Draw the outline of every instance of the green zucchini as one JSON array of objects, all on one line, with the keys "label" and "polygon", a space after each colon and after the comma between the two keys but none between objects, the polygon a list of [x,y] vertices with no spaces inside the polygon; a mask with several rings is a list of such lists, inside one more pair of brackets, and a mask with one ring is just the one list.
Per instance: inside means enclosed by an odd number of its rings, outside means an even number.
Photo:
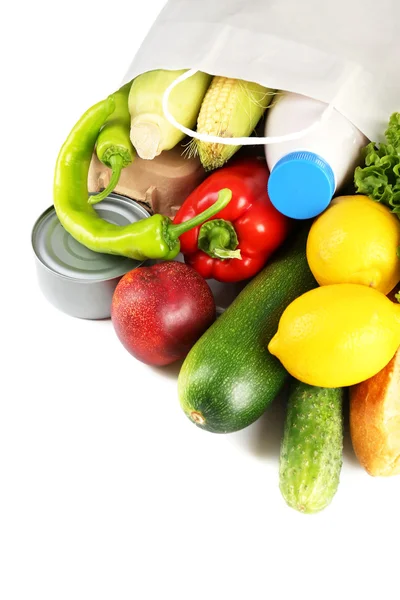
[{"label": "green zucchini", "polygon": [[344,393],[343,388],[324,388],[312,386],[293,380],[289,393],[284,434],[281,447],[279,476],[281,493],[289,506],[303,513],[317,513],[329,505],[338,488],[342,461],[343,437],[343,427],[342,408]]},{"label": "green zucchini", "polygon": [[288,376],[283,366],[267,349],[268,343],[276,332],[279,320],[284,310],[296,297],[317,286],[306,259],[306,243],[309,225],[286,241],[285,245],[276,253],[268,265],[247,285],[230,306],[205,333],[192,348],[182,366],[178,379],[178,392],[181,405],[186,415],[198,426],[211,432],[222,433],[234,432],[247,426],[259,418],[281,389]]}]

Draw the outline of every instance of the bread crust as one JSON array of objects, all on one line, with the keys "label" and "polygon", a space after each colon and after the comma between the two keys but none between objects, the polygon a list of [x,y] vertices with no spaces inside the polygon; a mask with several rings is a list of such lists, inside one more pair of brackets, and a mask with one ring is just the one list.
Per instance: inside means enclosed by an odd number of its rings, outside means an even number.
[{"label": "bread crust", "polygon": [[400,347],[394,357],[384,369],[373,377],[357,385],[350,388],[350,430],[353,447],[358,460],[371,476],[389,476],[400,474]]}]

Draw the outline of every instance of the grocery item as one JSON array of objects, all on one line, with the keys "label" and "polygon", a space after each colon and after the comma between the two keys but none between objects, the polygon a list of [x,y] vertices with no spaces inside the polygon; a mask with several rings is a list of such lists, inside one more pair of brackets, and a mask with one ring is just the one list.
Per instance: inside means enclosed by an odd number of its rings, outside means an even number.
[{"label": "grocery item", "polygon": [[332,500],[338,488],[342,463],[343,431],[342,407],[344,392],[342,388],[325,388],[310,386],[298,381],[292,380],[288,400],[286,418],[280,456],[280,491],[289,506],[303,513],[316,513],[327,507]]},{"label": "grocery item", "polygon": [[400,474],[400,348],[388,365],[373,377],[355,386],[350,389],[350,430],[353,447],[356,455],[361,464],[371,476],[391,476]]},{"label": "grocery item", "polygon": [[305,250],[308,227],[292,238],[276,253],[271,261],[244,289],[227,309],[196,343],[184,361],[178,377],[178,394],[182,408],[189,419],[198,426],[211,432],[224,433],[240,430],[258,419],[279,392],[287,378],[287,372],[276,358],[269,354],[266,347],[276,329],[280,316],[287,305],[299,295],[317,285],[307,265]]},{"label": "grocery item", "polygon": [[216,203],[190,221],[175,226],[168,218],[158,214],[140,222],[122,226],[111,223],[99,217],[95,210],[87,201],[87,184],[89,167],[97,137],[101,128],[114,109],[115,103],[111,96],[93,106],[81,117],[68,136],[59,153],[56,164],[54,180],[54,206],[58,217],[63,226],[76,240],[93,251],[126,256],[137,260],[154,259],[172,259],[180,252],[179,235],[210,218],[228,204],[232,196],[229,190],[221,190]]},{"label": "grocery item", "polygon": [[387,295],[400,282],[400,261],[395,251],[400,244],[400,221],[388,208],[363,195],[335,197],[327,210],[314,221],[311,227],[307,243],[307,257],[310,269],[320,285],[326,285],[338,283],[355,283],[370,286]]},{"label": "grocery item", "polygon": [[[37,277],[40,289],[47,300],[58,309],[71,316],[86,319],[105,319],[110,317],[112,297],[116,286],[123,275],[141,265],[143,261],[138,261],[121,256],[93,252],[78,242],[64,229],[56,215],[54,207],[50,207],[38,218],[33,228],[31,241],[35,259]],[[148,218],[148,212],[136,202],[113,193],[95,207],[99,217],[109,219],[121,226]]]},{"label": "grocery item", "polygon": [[364,152],[364,165],[359,167],[355,170],[354,179],[356,188],[358,192],[367,195],[376,201],[386,205],[398,216],[400,215],[400,112],[396,112],[391,115],[388,126],[385,133],[386,143],[378,143],[372,142],[365,147]]},{"label": "grocery item", "polygon": [[[173,219],[184,200],[204,179],[206,175],[198,157],[186,158],[182,155],[184,148],[179,145],[170,150],[163,152],[151,161],[145,160],[138,157],[129,165],[123,169],[119,180],[115,188],[116,192],[141,202],[153,213],[157,213]],[[109,186],[110,178],[110,170],[102,164],[94,153],[91,162],[88,177],[88,188],[90,192],[98,192]]]},{"label": "grocery item", "polygon": [[183,223],[214,203],[221,185],[232,190],[232,200],[226,208],[202,225],[181,236],[181,249],[187,263],[193,267],[205,278],[213,278],[222,282],[237,282],[252,277],[263,267],[270,256],[283,241],[289,232],[289,220],[275,209],[269,200],[267,191],[268,171],[265,162],[252,157],[235,161],[212,174],[191,193],[177,213],[173,223]]},{"label": "grocery item", "polygon": [[280,318],[278,330],[270,342],[268,348],[271,353],[278,358],[291,375],[303,382],[312,385],[324,387],[342,387],[356,384],[376,374],[390,361],[400,344],[400,304],[391,302],[385,295],[370,287],[356,284],[335,284],[314,289],[295,299],[285,310]]},{"label": "grocery item", "polygon": [[[302,129],[314,134],[328,123],[333,114],[343,115],[371,139],[379,139],[373,134],[379,130],[390,109],[397,110],[400,99],[400,83],[396,58],[399,54],[400,39],[396,32],[400,13],[396,3],[392,3],[391,10],[366,10],[365,2],[354,0],[350,3],[339,0],[334,6],[319,2],[318,11],[309,0],[300,3],[289,0],[270,2],[239,0],[204,0],[200,2],[183,2],[179,0],[169,0],[135,56],[125,87],[118,91],[108,100],[110,112],[104,111],[103,124],[92,128],[90,110],[85,116],[85,127],[75,130],[68,147],[63,148],[55,179],[55,203],[62,225],[52,209],[41,221],[36,233],[39,243],[36,248],[41,277],[45,282],[46,270],[52,271],[52,252],[64,250],[88,259],[85,267],[85,284],[81,286],[79,267],[76,263],[67,266],[71,273],[76,269],[76,277],[58,269],[60,265],[54,265],[55,280],[46,279],[48,297],[57,289],[57,301],[61,302],[64,295],[70,306],[76,298],[88,309],[98,309],[105,296],[105,283],[108,290],[119,280],[119,264],[138,266],[146,257],[160,258],[177,257],[179,234],[185,232],[189,222],[181,222],[186,228],[174,228],[170,221],[187,195],[201,182],[195,182],[195,175],[204,178],[204,170],[220,169],[239,147],[257,143],[271,144],[271,153],[282,145],[282,139],[275,145],[280,135],[261,141],[264,130],[243,131],[241,121],[245,113],[247,126],[251,120],[253,108],[261,110],[264,117],[269,112],[251,97],[250,111],[243,111],[248,95],[240,102],[234,102],[243,93],[243,82],[246,86],[271,91],[269,87],[296,92],[324,101],[322,108],[308,124],[297,123],[283,136],[295,146],[302,141]],[[182,404],[190,419],[200,427],[218,432],[235,431],[252,422],[269,403],[288,376],[283,364],[266,350],[274,331],[271,324],[278,326],[279,317],[288,302],[293,302],[304,292],[303,285],[317,286],[304,257],[304,243],[302,260],[290,254],[290,261],[284,252],[294,251],[290,237],[285,250],[272,257],[272,263],[265,268],[269,279],[268,286],[261,273],[244,291],[233,312],[226,311],[226,322],[222,317],[200,339],[185,362],[190,367],[182,369],[179,383]],[[327,505],[336,489],[340,469],[338,460],[339,445],[332,445],[342,431],[336,428],[337,437],[333,437],[333,428],[340,421],[338,397],[342,398],[342,389],[310,386],[301,382],[294,382],[289,403],[286,443],[287,454],[281,461],[282,491],[290,504],[305,512],[313,512]],[[137,287],[133,296],[135,302],[140,297],[143,314],[138,306],[129,315],[135,322],[125,345],[136,344],[140,332],[142,344],[147,344],[142,360],[151,364],[155,361],[171,361],[180,352],[177,336],[172,339],[168,336],[177,326],[181,334],[191,333],[198,322],[200,312],[198,302],[203,296],[196,284],[179,286],[174,275],[167,274],[167,262],[159,266],[165,270],[165,277],[149,277],[149,285],[141,297]],[[225,212],[222,219],[217,211],[200,215],[206,222],[201,228],[199,218],[189,223],[200,232],[196,242],[196,251],[186,256],[189,264],[192,254],[201,257],[211,254],[202,265],[202,269],[214,262],[215,270],[223,267],[225,271],[222,280],[226,277],[243,282],[251,275],[251,270],[245,270],[251,258],[254,265],[261,249],[265,250],[264,243],[276,243],[275,232],[267,231],[265,221],[247,213],[246,235],[241,238],[236,228],[240,219],[234,218],[233,211],[223,209],[224,202],[236,199],[235,190],[222,181],[216,197],[218,211]],[[364,292],[357,303],[358,313],[347,297],[342,304],[340,298],[322,303],[325,310],[322,319],[333,321],[329,333],[337,330],[337,347],[354,354],[346,359],[345,374],[360,363],[367,367],[374,352],[378,356],[389,354],[389,319],[386,306],[381,303],[372,306],[372,301],[365,300]],[[397,270],[392,251],[395,227],[381,235],[382,243],[377,265],[367,264],[366,271],[355,263],[361,257],[372,262],[367,247],[360,247],[366,240],[350,233],[343,247],[343,257],[347,252],[347,261],[342,260],[317,269],[312,260],[317,259],[317,249],[311,247],[310,234],[308,238],[313,259],[308,254],[308,260],[320,283],[331,287],[333,275],[330,269],[337,270],[341,285],[346,271],[346,280],[356,268],[365,289],[375,286],[379,290],[386,291],[399,276],[392,273]],[[357,170],[360,175],[358,189],[399,214],[399,140],[392,127],[386,144],[369,144],[365,156],[365,169]],[[370,402],[375,392],[375,386],[379,384],[379,395],[384,394],[383,421],[375,421],[376,412],[370,421],[385,434],[372,449],[379,457],[372,467],[375,471],[389,468],[391,473],[397,472],[396,428],[397,404],[392,405],[395,367],[392,360],[379,372],[384,378],[367,389],[363,401]],[[108,195],[115,186],[124,182],[124,174],[133,177],[133,169],[140,165],[139,161],[147,163],[150,183],[145,179],[135,182],[142,196],[136,198],[167,219],[146,219],[146,225],[131,228],[131,221],[119,220],[120,212],[113,213],[111,201],[115,194]],[[341,189],[337,184],[335,168],[325,155],[306,149],[297,160],[297,167],[301,164],[313,174],[311,180],[316,182],[304,192],[306,200],[316,208],[322,191],[328,196]],[[190,191],[185,192],[183,187],[168,186],[172,179],[171,168],[165,167],[163,181],[154,183],[157,161],[165,153],[172,153],[177,150],[187,149],[186,155],[195,148],[200,155],[205,168],[189,172],[194,176],[186,183]],[[173,73],[171,81],[176,82],[178,73],[186,74],[187,67],[191,67],[192,80],[181,84],[171,95],[170,109],[183,122],[195,128],[195,115],[201,111],[200,104],[204,105],[205,121],[198,119],[198,133],[205,134],[190,144],[183,137],[188,134],[169,121],[165,108],[166,91],[171,85],[164,76]],[[138,119],[132,127],[132,132],[143,158],[137,157],[131,141],[127,137],[126,102],[120,107],[125,110],[119,114],[118,98],[125,94],[134,78],[139,86],[145,82],[144,88],[150,89],[155,82],[154,104],[140,92],[131,104],[132,113],[139,107],[141,114],[134,114],[133,119]],[[95,187],[89,192],[100,192],[100,196],[84,198],[82,183],[87,176],[89,137],[93,163],[102,161],[104,177],[100,174]],[[284,178],[293,199],[287,194],[282,200],[290,206],[300,186],[297,176]],[[127,317],[127,306],[131,307],[132,286],[126,286],[116,309],[123,308],[123,318]],[[305,320],[312,331],[316,321],[312,310],[303,314],[304,319],[293,334],[301,333]],[[351,322],[355,326],[359,325],[358,332],[348,334],[342,346],[339,332]],[[312,367],[320,367],[326,347],[322,344],[319,354],[315,343]],[[309,348],[307,340],[289,356],[290,360],[301,358],[304,350],[306,357]],[[215,93],[219,96],[215,103],[209,100],[207,90],[212,77],[205,73],[213,73],[216,86],[209,94]],[[374,26],[377,11],[381,12],[380,31],[382,39],[371,43],[376,33]],[[201,78],[205,93],[200,95],[189,86]],[[278,161],[279,168],[285,170],[292,161],[287,156]],[[188,302],[183,313],[175,311],[180,301],[185,300],[188,293]],[[94,266],[93,283],[87,281],[88,265]],[[360,219],[357,233],[370,231]],[[342,314],[330,312],[331,305],[341,305]],[[362,318],[368,312],[370,319],[369,324],[363,329]],[[99,276],[100,264],[104,267],[110,279]],[[121,144],[116,145],[117,132],[122,133],[123,124],[124,134]],[[325,135],[323,139],[329,149],[333,147],[332,139]],[[231,137],[230,126],[245,137]],[[352,157],[346,150],[338,157],[345,161]],[[58,238],[53,237],[53,224],[63,235]],[[392,330],[397,332],[398,310],[393,309],[396,314]],[[384,338],[374,343],[378,327]],[[294,218],[309,219],[311,214],[294,215]],[[377,217],[375,235],[383,223]],[[185,103],[189,95],[193,95],[186,106],[177,106],[181,101]],[[93,207],[97,216],[88,209],[102,200],[100,207]],[[400,115],[390,120],[397,128]],[[156,313],[160,316],[160,328],[157,333]],[[158,73],[163,76],[157,82],[151,77]],[[357,345],[362,349],[361,356],[355,355]],[[332,421],[327,418],[327,409],[332,410]],[[278,168],[274,165],[271,187]],[[363,14],[362,27],[355,26]],[[149,295],[148,290],[158,285],[158,289]],[[139,258],[137,262],[120,254]],[[337,368],[332,361],[330,375]],[[370,349],[368,355],[362,354],[366,346]],[[244,273],[239,273],[238,263],[244,268]],[[50,247],[42,246],[42,242],[51,242]],[[217,133],[207,139],[206,132]],[[82,246],[76,239],[80,239],[88,246]],[[195,360],[196,352],[204,355]],[[310,153],[314,153],[315,165],[311,159]],[[268,268],[277,262],[276,270]],[[257,125],[265,125],[261,117]],[[316,176],[315,164],[321,172]],[[129,129],[131,117],[128,105]],[[351,389],[361,389],[362,383]],[[242,259],[246,250],[248,260]],[[100,254],[101,247],[108,254]],[[233,290],[233,283],[225,287]],[[288,462],[285,469],[283,463],[286,458]],[[279,101],[271,110],[276,111]],[[333,133],[340,133],[338,126]],[[326,238],[321,234],[319,242]],[[365,382],[371,382],[378,374]],[[222,327],[215,328],[219,321]],[[197,168],[202,164],[199,158]],[[183,177],[180,171],[177,179]],[[42,249],[48,249],[47,256]],[[206,123],[211,116],[211,124]],[[242,202],[245,196],[240,193]],[[364,416],[369,409],[365,407]],[[348,308],[351,314],[347,317]],[[134,161],[127,164],[134,157]]]},{"label": "grocery item", "polygon": [[[184,134],[170,124],[164,115],[162,108],[162,100],[164,92],[173,81],[186,70],[154,70],[143,73],[135,78],[131,86],[129,97],[129,108],[131,119],[130,139],[139,156],[144,159],[152,159],[163,151],[171,149],[184,138]],[[192,77],[175,88],[170,97],[169,108],[174,116],[186,126],[191,127],[195,125],[202,101],[212,78],[207,73],[199,72]]]},{"label": "grocery item", "polygon": [[148,267],[142,267],[126,274],[118,284],[113,295],[111,315],[113,325],[119,339],[127,350],[137,359],[147,364],[162,366],[183,358],[198,339],[216,318],[216,307],[213,295],[207,283],[194,269],[178,261],[168,261]]},{"label": "grocery item", "polygon": [[[248,136],[252,133],[271,101],[274,91],[261,85],[243,80],[214,76],[203,100],[197,121],[197,132],[202,134],[215,135],[223,137],[231,137]],[[194,140],[191,148],[199,154],[201,162],[207,171],[221,167],[233,156],[240,146],[225,145],[218,143],[212,143]]]},{"label": "grocery item", "polygon": [[107,167],[109,167],[112,171],[108,185],[103,191],[95,195],[89,196],[89,203],[94,204],[99,202],[105,198],[115,189],[120,177],[122,169],[131,163],[137,155],[129,138],[130,117],[128,106],[128,99],[131,83],[128,83],[113,94],[115,104],[115,108],[104,124],[98,136],[96,144],[96,151],[98,159]]},{"label": "grocery item", "polygon": [[[355,167],[361,160],[361,150],[367,141],[364,135],[347,119],[333,108],[326,118],[310,132],[298,139],[265,146],[266,159],[271,173],[268,185],[269,195],[274,206],[284,214],[295,219],[306,219],[315,217],[327,208],[335,192],[340,190],[344,183],[351,180]],[[320,118],[327,106],[322,102],[299,94],[280,92],[267,115],[265,130],[267,136],[280,136],[309,127]]]}]

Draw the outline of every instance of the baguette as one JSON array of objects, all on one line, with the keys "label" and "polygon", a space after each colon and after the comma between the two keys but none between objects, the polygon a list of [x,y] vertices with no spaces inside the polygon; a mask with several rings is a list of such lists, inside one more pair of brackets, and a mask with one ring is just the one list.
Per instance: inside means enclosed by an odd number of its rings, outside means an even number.
[{"label": "baguette", "polygon": [[353,447],[358,460],[371,476],[389,476],[400,474],[400,348],[386,367],[375,376],[357,385],[350,388],[350,431]]}]

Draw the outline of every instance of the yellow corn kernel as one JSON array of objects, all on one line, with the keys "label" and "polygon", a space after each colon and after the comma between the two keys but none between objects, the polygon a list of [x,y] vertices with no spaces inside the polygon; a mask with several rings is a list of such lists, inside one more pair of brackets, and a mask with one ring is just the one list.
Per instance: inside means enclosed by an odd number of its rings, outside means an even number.
[{"label": "yellow corn kernel", "polygon": [[[274,95],[274,91],[258,84],[243,80],[214,76],[203,100],[197,122],[197,132],[222,137],[245,137],[250,136]],[[212,143],[195,140],[196,150],[205,169],[210,170],[219,168],[233,156],[241,146],[230,146],[219,143]]]}]

